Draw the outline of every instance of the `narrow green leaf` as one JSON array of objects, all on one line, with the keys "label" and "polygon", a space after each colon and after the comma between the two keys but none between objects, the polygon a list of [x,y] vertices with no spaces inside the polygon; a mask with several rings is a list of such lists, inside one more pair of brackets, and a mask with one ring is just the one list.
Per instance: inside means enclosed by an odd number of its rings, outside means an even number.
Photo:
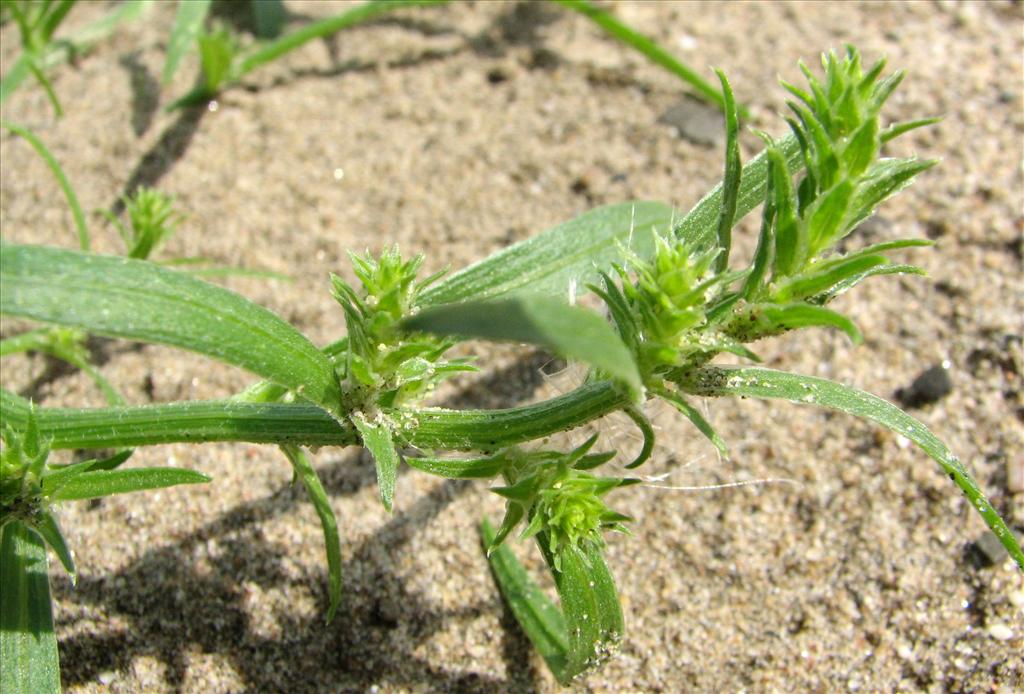
[{"label": "narrow green leaf", "polygon": [[209,33],[200,33],[197,37],[197,41],[201,62],[203,77],[203,88],[207,96],[213,97],[224,84],[235,77],[232,70],[235,57],[236,46],[234,37],[225,28]]},{"label": "narrow green leaf", "polygon": [[635,404],[623,408],[623,413],[627,415],[640,430],[643,438],[643,443],[640,451],[634,460],[624,466],[630,469],[637,468],[649,459],[653,451],[656,440],[656,435],[653,426],[650,421]]},{"label": "narrow green leaf", "polygon": [[171,33],[166,50],[166,56],[162,79],[165,85],[170,83],[182,59],[192,50],[201,31],[211,5],[211,0],[179,0]]},{"label": "narrow green leaf", "polygon": [[34,694],[59,694],[61,690],[57,640],[53,629],[45,544],[38,534],[19,522],[11,522],[0,527],[0,626],[0,692],[30,692]]},{"label": "narrow green leaf", "polygon": [[815,302],[826,303],[836,296],[850,289],[869,277],[896,274],[911,274],[923,276],[928,275],[924,270],[917,266],[902,264],[892,264],[872,268],[865,272],[853,277],[848,278],[838,283],[827,292],[814,298]]},{"label": "narrow green leaf", "polygon": [[[41,71],[68,61],[75,55],[81,55],[99,41],[109,36],[120,23],[136,19],[141,16],[154,4],[156,0],[129,0],[120,4],[108,14],[96,21],[73,33],[64,40],[52,41],[44,47],[40,56],[35,57],[35,63]],[[11,68],[0,81],[0,104],[13,93],[31,73],[32,58],[26,53],[22,53]]]},{"label": "narrow green leaf", "polygon": [[341,395],[331,361],[300,333],[276,315],[230,291],[149,262],[47,248],[2,243],[0,247],[0,311],[7,314],[81,328],[92,333],[171,345],[195,351],[246,369],[294,390],[302,397],[337,414]]},{"label": "narrow green leaf", "polygon": [[654,251],[654,231],[669,229],[674,213],[670,206],[655,202],[639,201],[599,207],[542,233],[508,247],[442,280],[421,294],[419,306],[426,307],[472,299],[497,298],[511,293],[527,291],[549,295],[568,296],[572,287],[582,287],[585,283],[597,280],[597,271],[622,260],[620,244],[645,257]]},{"label": "narrow green leaf", "polygon": [[242,59],[237,77],[241,77],[255,68],[272,61],[311,40],[328,36],[341,30],[372,19],[382,14],[407,7],[424,6],[443,4],[449,0],[370,0],[340,14],[317,21],[268,43],[258,45],[255,49]]},{"label": "narrow green leaf", "polygon": [[818,326],[829,326],[844,331],[854,344],[859,344],[864,340],[859,330],[851,320],[836,312],[819,306],[814,306],[800,303],[781,305],[765,305],[760,307],[762,315],[767,322],[782,330],[787,330],[796,328]]},{"label": "narrow green leaf", "polygon": [[586,0],[556,0],[554,1],[585,16],[619,41],[635,49],[654,63],[674,74],[692,87],[706,100],[723,109],[727,108],[723,95],[709,82],[705,80],[692,69],[684,64],[650,38],[634,30],[618,20],[608,12]]},{"label": "narrow green leaf", "polygon": [[[779,288],[774,293],[773,298],[781,302],[802,300],[807,297],[814,296],[830,289],[842,281],[850,277],[857,276],[871,268],[877,266],[887,264],[888,260],[883,255],[859,255],[855,257],[847,258],[843,262],[831,263],[819,271],[803,275],[780,284]],[[812,264],[811,269],[816,269]]]},{"label": "narrow green leaf", "polygon": [[624,633],[624,623],[617,590],[600,548],[590,545],[580,548],[570,546],[558,554],[560,570],[556,570],[555,558],[548,549],[550,541],[545,532],[535,537],[555,580],[568,639],[565,670],[561,673],[553,672],[560,683],[565,685],[578,675],[600,665],[615,653]]},{"label": "narrow green leaf", "polygon": [[281,449],[292,465],[296,475],[303,483],[320,520],[324,539],[328,568],[330,605],[327,616],[327,623],[333,619],[340,604],[342,589],[342,558],[337,520],[320,479],[304,452],[298,446],[282,445]]},{"label": "narrow green leaf", "polygon": [[731,248],[731,231],[734,224],[742,167],[738,138],[739,124],[735,101],[731,87],[723,71],[715,70],[721,83],[724,100],[723,110],[725,114],[726,128],[725,167],[723,182],[723,196],[721,210],[718,222],[718,245],[722,250],[715,260],[716,272],[721,273],[727,269]]},{"label": "narrow green leaf", "polygon": [[[695,248],[710,247],[715,241],[715,231],[722,204],[724,186],[720,182],[696,204],[674,228],[673,233],[677,239],[687,239]],[[770,174],[769,163],[771,159],[770,148],[766,148],[744,166],[738,193],[734,224],[764,202]],[[804,161],[797,137],[791,134],[773,141],[774,148],[780,153],[785,164],[784,170],[795,172],[803,168]]]},{"label": "narrow green leaf", "polygon": [[632,355],[621,339],[604,319],[593,312],[546,297],[522,295],[495,301],[477,301],[446,305],[428,309],[406,320],[403,328],[442,335],[536,344],[566,357],[583,361],[622,381],[638,396],[643,388],[640,375]]},{"label": "narrow green leaf", "polygon": [[73,584],[77,581],[77,573],[72,554],[53,514],[49,511],[45,511],[33,522],[33,528],[54,551],[62,565],[69,575]]},{"label": "narrow green leaf", "polygon": [[797,213],[795,208],[790,169],[783,155],[773,144],[768,150],[771,163],[772,188],[774,195],[773,205],[776,216],[775,239],[775,270],[778,275],[785,276],[794,270],[806,255],[806,239],[801,236],[800,227],[797,222]]},{"label": "narrow green leaf", "polygon": [[449,479],[492,479],[501,473],[507,463],[501,456],[493,456],[483,458],[459,459],[445,459],[421,457],[408,457],[404,459],[409,466],[424,472]]},{"label": "narrow green leaf", "polygon": [[858,187],[851,206],[851,229],[873,213],[879,204],[910,184],[914,177],[938,163],[937,160],[911,159],[883,159],[877,162],[871,167]]},{"label": "narrow green leaf", "polygon": [[1024,570],[1024,554],[1013,535],[961,461],[923,424],[893,405],[875,396],[829,380],[754,367],[750,368],[710,367],[701,370],[683,385],[690,392],[702,396],[735,395],[764,398],[778,398],[801,404],[809,404],[834,409],[880,424],[913,442],[938,463],[961,490],[1020,567]]},{"label": "narrow green leaf", "polygon": [[876,159],[881,141],[879,137],[879,126],[877,118],[869,118],[851,137],[842,154],[846,170],[846,175],[852,178],[860,177],[871,163]]},{"label": "narrow green leaf", "polygon": [[359,432],[363,444],[372,454],[376,467],[380,496],[385,509],[390,513],[392,509],[393,498],[399,460],[399,455],[393,442],[391,433],[388,423],[384,422],[372,423],[366,419],[362,412],[355,414],[350,418]]},{"label": "narrow green leaf", "polygon": [[740,292],[741,298],[749,301],[756,300],[759,296],[764,284],[764,279],[772,263],[775,242],[774,237],[774,231],[776,216],[774,189],[772,181],[772,172],[769,173],[757,245],[749,273]]},{"label": "narrow green leaf", "polygon": [[508,606],[520,627],[543,658],[551,671],[559,681],[565,680],[568,637],[564,619],[560,610],[529,577],[526,571],[510,549],[504,545],[495,546],[496,532],[485,518],[481,524],[484,550],[494,547],[487,556],[496,582]]},{"label": "narrow green leaf", "polygon": [[806,235],[809,248],[808,255],[812,257],[822,250],[830,247],[847,230],[844,224],[848,219],[847,213],[855,190],[853,182],[848,179],[844,179],[815,200],[808,208],[805,215],[807,231]]},{"label": "narrow green leaf", "polygon": [[913,130],[941,122],[942,117],[932,117],[900,123],[894,123],[880,133],[880,141],[885,144],[893,139]]},{"label": "narrow green leaf", "polygon": [[90,238],[85,219],[78,197],[59,163],[42,141],[29,130],[19,125],[6,121],[1,121],[1,126],[25,139],[45,162],[56,179],[68,203],[78,234],[80,249],[89,251],[90,245]]},{"label": "narrow green leaf", "polygon": [[194,484],[210,482],[210,477],[192,470],[173,468],[132,468],[134,469],[92,470],[83,472],[68,479],[58,488],[54,490],[52,498],[56,500],[77,500],[103,497],[117,494],[169,487],[184,484]]},{"label": "narrow green leaf", "polygon": [[703,416],[698,409],[685,400],[682,396],[667,389],[659,389],[655,394],[666,400],[684,415],[716,448],[721,456],[726,459],[730,457],[728,448],[725,442],[709,422]]},{"label": "narrow green leaf", "polygon": [[884,253],[894,250],[917,247],[930,247],[936,245],[933,241],[922,239],[900,239],[874,244],[845,255],[838,255],[820,261],[813,266],[819,271],[827,270],[856,258]]},{"label": "narrow green leaf", "polygon": [[77,1],[78,0],[60,0],[60,3],[55,7],[51,4],[46,7],[39,30],[39,34],[44,41],[49,42],[53,34]]}]

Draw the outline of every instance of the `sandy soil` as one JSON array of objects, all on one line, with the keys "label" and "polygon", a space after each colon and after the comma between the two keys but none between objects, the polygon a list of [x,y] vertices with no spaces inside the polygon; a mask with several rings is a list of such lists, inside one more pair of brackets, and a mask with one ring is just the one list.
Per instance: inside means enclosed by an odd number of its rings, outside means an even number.
[{"label": "sandy soil", "polygon": [[[343,315],[329,295],[328,272],[351,276],[345,252],[399,243],[406,253],[424,252],[428,270],[465,264],[600,204],[639,198],[667,200],[688,209],[720,175],[720,150],[690,142],[659,120],[684,92],[678,81],[559,8],[522,3],[477,2],[400,13],[300,50],[248,79],[211,108],[166,114],[161,107],[191,86],[193,61],[165,91],[157,85],[174,6],[167,2],[53,78],[69,114],[54,122],[41,89],[26,85],[3,105],[3,117],[33,127],[61,161],[87,209],[108,208],[141,182],[174,193],[188,216],[162,257],[204,255],[218,262],[288,273],[292,283],[233,277],[224,284],[284,316],[319,344],[343,335]],[[973,551],[984,525],[932,462],[899,439],[846,417],[772,402],[708,402],[708,414],[732,446],[733,461],[720,461],[702,438],[670,412],[655,410],[662,442],[647,470],[680,487],[773,477],[797,482],[704,493],[636,487],[617,495],[617,506],[637,517],[633,537],[611,537],[608,558],[621,589],[629,629],[620,656],[577,685],[584,691],[1020,691],[1024,686],[1024,580],[1008,559],[987,566]],[[315,458],[343,530],[345,602],[338,619],[325,627],[326,573],[317,518],[277,449],[247,445],[172,445],[137,451],[133,465],[184,465],[213,475],[213,485],[65,506],[60,516],[82,572],[76,589],[52,567],[64,684],[75,692],[552,691],[558,688],[504,609],[479,548],[475,525],[483,509],[496,518],[502,505],[483,485],[446,482],[415,473],[400,475],[393,516],[377,502],[372,465],[356,450],[321,450]],[[913,412],[966,460],[1009,521],[1024,526],[1024,493],[1007,482],[1024,457],[1022,385],[1022,183],[1024,14],[1019,3],[616,3],[615,12],[708,75],[714,65],[726,69],[756,128],[781,134],[785,95],[776,78],[799,79],[795,61],[849,42],[910,72],[888,113],[896,120],[943,114],[942,124],[907,137],[897,151],[944,159],[865,231],[871,239],[931,237],[938,245],[906,256],[929,271],[930,278],[879,279],[840,301],[868,336],[860,348],[824,330],[762,346],[770,366],[834,378],[890,398],[929,366],[950,361],[953,392]],[[251,382],[247,374],[168,348],[97,342],[102,371],[135,403],[224,396]],[[4,239],[75,246],[70,217],[52,177],[25,143],[3,133],[0,214]],[[541,376],[546,359],[515,348],[481,349],[482,383],[451,390],[445,404],[462,407],[511,405],[565,390],[568,378]],[[4,385],[48,404],[102,404],[88,380],[33,356],[3,361]],[[90,225],[99,251],[120,252],[117,233],[93,213]],[[332,3],[287,1],[304,18],[339,10]],[[628,425],[612,420],[607,445],[636,446]],[[0,57],[6,71],[18,51],[14,28],[5,26]],[[67,24],[82,24],[105,8],[77,7]],[[755,231],[746,223],[739,244],[749,253]],[[756,137],[746,134],[745,155],[756,151]]]}]

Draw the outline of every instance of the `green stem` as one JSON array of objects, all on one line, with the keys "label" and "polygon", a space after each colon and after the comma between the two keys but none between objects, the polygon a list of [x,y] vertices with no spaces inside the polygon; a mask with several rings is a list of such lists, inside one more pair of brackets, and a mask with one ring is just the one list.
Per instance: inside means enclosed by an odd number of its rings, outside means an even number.
[{"label": "green stem", "polygon": [[[62,408],[37,408],[37,418],[41,434],[53,438],[53,448],[99,448],[150,445],[178,442],[238,441],[284,445],[323,446],[329,445],[344,446],[360,443],[353,427],[338,421],[316,406],[301,404],[259,403],[220,400],[133,407],[119,407],[84,409]],[[572,429],[627,405],[630,399],[609,381],[586,385],[560,397],[524,407],[482,411],[460,411],[439,409],[401,410],[391,414],[399,426],[397,437],[409,444],[426,449],[490,451]],[[28,413],[28,402],[5,390],[0,395],[2,419],[16,428],[26,426]]]},{"label": "green stem", "polygon": [[[2,121],[0,125],[26,140],[45,162],[52,172],[67,200],[78,233],[80,249],[87,252],[90,247],[90,238],[84,214],[76,194],[68,179],[57,160],[39,138],[26,128],[12,122]],[[60,116],[60,107],[53,95],[54,106]],[[41,73],[37,76],[46,87],[45,77]]]}]

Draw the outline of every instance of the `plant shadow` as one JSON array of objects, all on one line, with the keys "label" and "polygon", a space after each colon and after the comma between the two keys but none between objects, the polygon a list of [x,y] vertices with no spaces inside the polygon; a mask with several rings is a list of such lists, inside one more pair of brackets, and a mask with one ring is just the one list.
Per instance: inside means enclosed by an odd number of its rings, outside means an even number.
[{"label": "plant shadow", "polygon": [[[59,645],[65,687],[94,682],[105,673],[130,671],[142,657],[158,661],[164,672],[161,679],[176,692],[190,689],[189,672],[196,654],[215,654],[227,663],[248,691],[365,691],[384,682],[395,687],[461,692],[536,691],[539,674],[531,665],[531,646],[505,607],[501,619],[501,645],[504,673],[492,675],[447,668],[416,654],[418,646],[442,630],[469,623],[494,609],[493,601],[440,610],[405,585],[394,564],[406,545],[452,502],[480,488],[467,481],[445,480],[356,546],[343,569],[343,605],[334,621],[325,627],[323,620],[328,605],[326,567],[298,571],[288,559],[289,546],[266,536],[265,524],[309,502],[301,485],[283,485],[265,498],[239,505],[170,545],[148,551],[124,569],[105,576],[83,576],[74,590],[62,582],[54,586],[55,598],[88,610],[73,609],[71,614],[103,615],[108,624],[99,629],[57,613]],[[540,369],[552,360],[544,353],[533,353],[467,387],[451,400],[467,407],[500,384],[505,407],[528,398],[543,380]],[[359,464],[360,453],[348,450],[318,467],[329,497],[350,497],[376,482],[372,464]],[[249,606],[255,595],[270,589],[286,598],[272,607],[274,626],[254,622]],[[294,609],[293,596],[314,596],[316,607],[303,611]]]}]

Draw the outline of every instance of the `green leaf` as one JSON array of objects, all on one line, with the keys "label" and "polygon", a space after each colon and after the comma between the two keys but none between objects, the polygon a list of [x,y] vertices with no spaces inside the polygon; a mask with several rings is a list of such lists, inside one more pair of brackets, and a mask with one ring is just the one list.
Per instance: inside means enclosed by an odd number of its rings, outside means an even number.
[{"label": "green leaf", "polygon": [[790,172],[788,164],[776,145],[771,145],[768,150],[770,161],[771,186],[774,196],[772,203],[776,216],[775,239],[775,270],[778,275],[784,276],[795,270],[806,255],[806,239],[801,233],[801,229],[798,223]]},{"label": "green leaf", "polygon": [[350,417],[353,423],[359,432],[363,445],[369,450],[373,457],[376,465],[378,485],[382,502],[387,512],[391,512],[398,465],[400,459],[392,439],[391,431],[387,422],[380,421],[375,423],[368,421],[363,413],[359,412]]},{"label": "green leaf", "polygon": [[489,479],[501,474],[507,462],[502,456],[492,456],[483,458],[459,459],[445,459],[421,457],[416,458],[410,457],[405,458],[406,463],[411,467],[424,472],[449,479]]},{"label": "green leaf", "polygon": [[38,534],[19,522],[11,522],[0,527],[0,599],[0,692],[30,692],[34,694],[58,694],[61,690],[57,640],[53,629],[45,544]]},{"label": "green leaf", "polygon": [[781,305],[765,305],[758,307],[765,321],[770,324],[776,329],[786,330],[805,327],[820,326],[829,326],[844,331],[854,344],[859,344],[864,340],[859,330],[851,320],[836,312],[826,308],[799,303]]},{"label": "green leaf", "polygon": [[254,372],[295,391],[300,396],[338,414],[340,393],[331,361],[294,328],[268,310],[222,288],[148,262],[34,246],[1,243],[0,248],[0,312],[80,328],[97,334],[171,345],[195,351]]},{"label": "green leaf", "polygon": [[33,523],[33,528],[54,551],[62,565],[69,575],[73,584],[77,581],[77,574],[72,554],[69,548],[56,520],[50,511],[44,511]]},{"label": "green leaf", "polygon": [[721,83],[724,100],[723,109],[725,113],[726,127],[725,170],[723,180],[723,198],[718,224],[718,245],[722,250],[715,260],[716,273],[720,273],[727,269],[731,248],[731,230],[734,224],[742,167],[738,138],[739,124],[735,101],[731,87],[724,73],[720,70],[715,70]]},{"label": "green leaf", "polygon": [[48,69],[82,54],[94,44],[110,35],[120,23],[138,18],[154,4],[155,0],[129,0],[120,4],[108,14],[70,35],[66,40],[52,41],[43,48],[40,55],[33,57],[24,51],[0,82],[0,104],[18,88],[27,76],[32,73],[30,66],[34,60],[39,70]]},{"label": "green leaf", "polygon": [[[503,597],[516,620],[533,645],[542,656],[552,673],[561,681],[560,673],[565,673],[568,648],[568,636],[561,611],[529,577],[526,571],[507,545],[498,545],[488,555],[490,566]],[[486,518],[481,525],[484,550],[495,546],[496,532]]]},{"label": "green leaf", "polygon": [[943,119],[940,117],[932,117],[900,123],[894,123],[880,133],[879,137],[882,143],[886,143],[893,139],[913,130],[941,122]]},{"label": "green leaf", "polygon": [[632,355],[621,339],[605,320],[593,312],[546,297],[523,295],[495,301],[474,301],[430,308],[404,321],[403,328],[442,335],[536,344],[564,356],[585,362],[622,381],[638,396],[643,387],[638,369]]},{"label": "green leaf", "polygon": [[709,422],[703,416],[698,409],[685,400],[682,396],[667,389],[659,389],[655,394],[669,402],[678,410],[691,421],[691,422],[715,447],[723,458],[727,459],[730,457],[728,448],[725,442]]},{"label": "green leaf", "polygon": [[[573,547],[561,554],[561,571],[555,571],[553,558],[547,550],[548,540],[542,532],[536,540],[554,577],[561,604],[561,610],[531,581],[525,570],[507,546],[498,546],[489,553],[489,562],[502,594],[523,631],[541,654],[556,679],[564,686],[578,675],[599,665],[613,653],[624,632],[624,625],[616,587],[599,548],[580,550]],[[493,547],[496,537],[493,527],[485,519],[481,526],[485,547]]]},{"label": "green leaf", "polygon": [[208,483],[211,477],[192,470],[172,468],[134,468],[132,469],[98,470],[85,471],[65,480],[61,486],[55,489],[51,498],[55,500],[76,500],[97,498],[117,494],[169,487],[184,484]]},{"label": "green leaf", "polygon": [[418,305],[426,307],[472,299],[495,298],[522,291],[552,295],[568,296],[571,286],[582,287],[587,281],[597,281],[597,270],[622,261],[620,245],[628,247],[645,257],[654,251],[653,235],[655,231],[669,229],[675,211],[663,203],[640,201],[599,207],[542,233],[508,247],[448,277],[422,293]]},{"label": "green leaf", "polygon": [[[887,259],[880,255],[859,255],[855,257],[846,258],[841,262],[835,262],[824,265],[819,271],[803,275],[781,283],[778,289],[772,294],[774,299],[781,302],[799,300],[825,292],[849,277],[857,276],[874,267],[887,264]],[[814,271],[817,267],[812,265],[809,269]]]},{"label": "green leaf", "polygon": [[624,634],[624,623],[616,586],[604,560],[601,549],[591,545],[580,548],[569,546],[559,555],[561,571],[555,570],[555,559],[548,549],[550,541],[546,533],[541,533],[535,538],[554,577],[569,642],[565,670],[560,674],[554,673],[563,685],[578,675],[599,666],[614,653]]},{"label": "green leaf", "polygon": [[860,177],[872,162],[876,159],[880,143],[878,118],[869,118],[850,139],[843,152],[843,157],[846,168],[846,174],[852,178]]},{"label": "green leaf", "polygon": [[241,60],[237,76],[239,78],[257,67],[272,61],[311,40],[328,36],[341,30],[372,19],[382,14],[407,7],[426,6],[446,3],[449,0],[370,0],[340,14],[326,18],[310,24],[268,43],[260,44]]},{"label": "green leaf", "polygon": [[910,184],[914,177],[938,163],[937,160],[912,159],[883,159],[875,163],[866,174],[864,180],[859,184],[851,205],[851,229],[871,215],[879,204]]},{"label": "green leaf", "polygon": [[197,38],[203,74],[203,88],[208,96],[214,96],[224,84],[234,77],[232,69],[236,53],[236,46],[235,39],[225,28],[209,33],[200,33]]},{"label": "green leaf", "polygon": [[59,163],[42,141],[29,130],[19,125],[6,121],[1,121],[1,126],[25,139],[45,162],[56,179],[68,203],[78,234],[80,249],[89,251],[90,243],[90,238],[83,212],[75,191]]},{"label": "green leaf", "polygon": [[166,56],[162,79],[165,85],[170,83],[181,61],[194,46],[203,26],[211,5],[211,0],[179,0],[174,22],[166,51]]},{"label": "green leaf", "polygon": [[765,398],[778,398],[801,404],[808,404],[835,409],[865,419],[876,422],[915,443],[941,466],[944,471],[961,490],[1020,567],[1024,570],[1024,554],[1013,535],[961,461],[923,424],[893,405],[875,396],[829,380],[760,368],[717,368],[709,367],[699,371],[683,385],[688,392],[703,396],[732,395]]},{"label": "green leaf", "polygon": [[820,251],[831,246],[845,230],[844,223],[847,219],[847,211],[854,193],[854,183],[848,179],[844,179],[814,201],[806,211],[807,241],[809,248],[809,255],[814,256]]},{"label": "green leaf", "polygon": [[327,623],[333,619],[340,604],[342,589],[342,560],[339,534],[336,517],[331,506],[325,490],[315,470],[302,450],[298,446],[282,445],[282,450],[291,463],[296,475],[303,483],[320,520],[323,533],[328,566],[330,604],[327,615]]},{"label": "green leaf", "polygon": [[924,270],[916,266],[901,264],[895,264],[875,267],[858,275],[843,280],[819,297],[815,297],[815,302],[826,303],[836,296],[850,289],[869,277],[875,276],[897,274],[912,274],[926,276],[927,274]]}]

